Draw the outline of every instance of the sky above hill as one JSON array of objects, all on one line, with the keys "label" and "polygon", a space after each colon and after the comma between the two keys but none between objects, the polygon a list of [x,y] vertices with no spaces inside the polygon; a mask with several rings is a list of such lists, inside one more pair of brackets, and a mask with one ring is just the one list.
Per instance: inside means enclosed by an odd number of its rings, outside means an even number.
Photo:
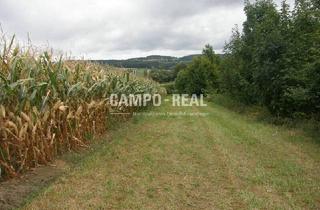
[{"label": "sky above hill", "polygon": [[242,0],[94,0],[7,0],[0,0],[0,26],[7,36],[15,34],[22,43],[26,42],[29,34],[33,44],[43,47],[49,46],[58,52],[62,51],[77,57],[84,57],[88,59],[113,59],[137,57],[155,54],[178,56],[199,53],[206,43],[212,44],[217,52],[221,52],[226,41],[228,41],[233,27],[238,24],[240,29],[245,18]]}]

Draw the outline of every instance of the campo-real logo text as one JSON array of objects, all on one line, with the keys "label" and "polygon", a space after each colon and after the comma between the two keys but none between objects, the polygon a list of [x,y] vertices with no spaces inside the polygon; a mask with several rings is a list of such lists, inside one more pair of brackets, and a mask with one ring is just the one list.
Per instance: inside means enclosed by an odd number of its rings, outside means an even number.
[{"label": "campo-real logo text", "polygon": [[204,101],[204,97],[203,95],[199,95],[193,94],[194,95],[182,94],[172,94],[171,99],[167,97],[163,98],[160,94],[130,94],[128,95],[124,94],[118,95],[120,94],[111,94],[110,99],[110,105],[113,107],[125,106],[128,107],[145,107],[151,104],[152,105],[157,107],[158,106],[162,106],[160,105],[164,102],[171,102],[173,107],[192,107],[190,106],[206,107],[207,105]]}]

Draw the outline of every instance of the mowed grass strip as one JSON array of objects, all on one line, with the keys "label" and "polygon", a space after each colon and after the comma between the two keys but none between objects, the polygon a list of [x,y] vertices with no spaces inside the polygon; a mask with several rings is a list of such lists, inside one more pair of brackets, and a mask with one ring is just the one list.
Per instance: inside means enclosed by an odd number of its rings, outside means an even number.
[{"label": "mowed grass strip", "polygon": [[112,132],[109,139],[112,143],[105,143],[95,152],[85,157],[78,165],[67,174],[29,203],[24,209],[244,209],[251,208],[274,209],[320,208],[319,198],[320,186],[319,174],[320,170],[320,146],[303,132],[256,121],[212,103],[206,108],[187,107],[183,108],[171,107],[169,103],[152,110],[158,112],[205,112],[211,115],[204,117],[170,116],[139,116],[118,130]]},{"label": "mowed grass strip", "polygon": [[217,105],[211,104],[206,111],[211,113],[209,120],[210,127],[210,131],[215,133],[219,142],[229,160],[229,167],[238,179],[238,183],[240,184],[238,194],[247,204],[251,208],[285,209],[294,208],[307,208],[316,209],[320,208],[320,177],[318,176],[320,169],[320,146],[318,142],[300,129],[277,126],[263,122],[259,122],[248,116],[244,116]]}]

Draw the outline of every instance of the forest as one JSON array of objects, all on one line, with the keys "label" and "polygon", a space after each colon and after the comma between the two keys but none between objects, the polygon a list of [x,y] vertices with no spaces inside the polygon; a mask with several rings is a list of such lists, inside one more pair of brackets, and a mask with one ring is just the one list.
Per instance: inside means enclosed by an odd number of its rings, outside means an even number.
[{"label": "forest", "polygon": [[191,62],[194,57],[199,56],[197,55],[191,55],[180,57],[165,56],[157,55],[152,55],[150,56],[144,57],[134,58],[119,60],[93,60],[93,62],[96,62],[102,64],[111,65],[116,67],[131,68],[135,68],[156,69],[170,69],[174,68],[174,66],[181,62],[183,63],[187,63]]},{"label": "forest", "polygon": [[305,0],[297,0],[294,6],[283,1],[280,8],[271,0],[260,0],[254,3],[246,0],[244,9],[246,16],[246,20],[243,24],[243,30],[240,31],[238,25],[233,29],[230,41],[225,46],[223,59],[219,58],[214,52],[211,46],[207,45],[203,51],[203,56],[196,58],[186,68],[179,72],[175,83],[176,89],[180,92],[203,94],[209,93],[213,91],[229,95],[241,102],[247,104],[256,104],[264,106],[275,116],[290,117],[314,117],[319,118],[320,108],[320,2],[316,0],[309,1]]}]

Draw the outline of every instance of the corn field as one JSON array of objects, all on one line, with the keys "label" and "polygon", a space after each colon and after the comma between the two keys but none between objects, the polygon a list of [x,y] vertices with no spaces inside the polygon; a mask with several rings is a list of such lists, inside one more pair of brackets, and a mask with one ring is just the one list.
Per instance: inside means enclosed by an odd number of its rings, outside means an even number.
[{"label": "corn field", "polygon": [[[111,93],[120,94],[128,94],[159,93],[160,89],[157,84],[149,80],[135,77],[124,71],[115,70],[109,67],[82,61],[67,61],[60,58],[55,60],[49,52],[37,53],[31,48],[21,50],[12,38],[10,42],[2,41],[0,57],[0,164],[2,177],[13,177],[33,167],[50,163],[59,155],[69,151],[88,147],[93,136],[101,134],[105,131],[110,115],[111,108],[108,99]],[[116,111],[130,112],[134,111],[132,107],[118,107]]]}]

